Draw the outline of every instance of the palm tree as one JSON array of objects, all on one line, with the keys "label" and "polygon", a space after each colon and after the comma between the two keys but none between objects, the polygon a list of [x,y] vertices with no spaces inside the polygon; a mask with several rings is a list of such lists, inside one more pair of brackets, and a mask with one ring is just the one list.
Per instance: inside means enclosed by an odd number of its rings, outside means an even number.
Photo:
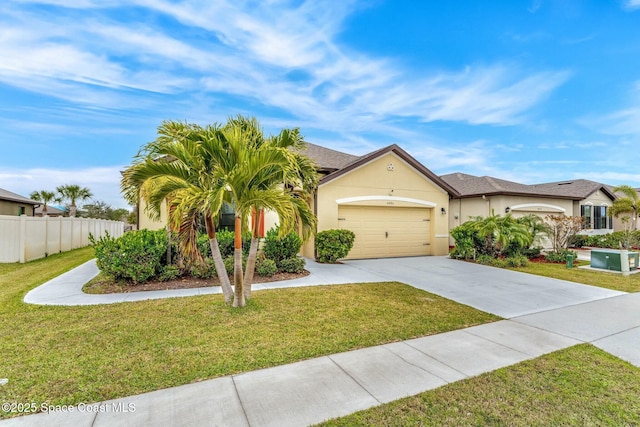
[{"label": "palm tree", "polygon": [[[244,306],[246,298],[250,297],[250,288],[257,250],[257,228],[259,221],[254,222],[250,255],[245,274],[242,273],[242,257],[241,238],[242,230],[246,228],[245,221],[252,212],[261,212],[267,209],[276,212],[279,218],[281,233],[285,233],[293,229],[297,222],[301,224],[304,233],[309,236],[315,225],[315,218],[307,203],[299,197],[294,184],[309,188],[316,178],[311,162],[289,148],[301,148],[303,143],[298,131],[283,130],[278,136],[264,139],[255,119],[249,119],[239,116],[230,120],[221,131],[220,136],[227,148],[227,160],[224,164],[224,170],[221,176],[228,191],[229,201],[235,208],[234,268],[234,306]],[[308,170],[313,170],[313,174],[307,176]]]},{"label": "palm tree", "polygon": [[[278,195],[285,197],[284,204],[291,204],[292,210],[284,210],[278,213],[283,224],[279,227],[280,233],[284,234],[290,231],[294,225],[300,226],[303,240],[307,239],[315,229],[316,220],[305,199],[309,198],[317,185],[317,167],[308,157],[299,153],[306,145],[298,129],[284,129],[277,135],[265,138],[257,119],[244,117],[239,115],[228,120],[227,127],[240,130],[245,148],[249,150],[276,150],[285,163],[265,164],[252,179],[252,185],[257,189],[263,190],[274,189]],[[244,297],[248,299],[251,295],[251,289],[257,256],[259,237],[259,225],[268,203],[266,200],[253,199],[249,208],[254,218],[253,225],[251,232],[252,237],[243,280]]]},{"label": "palm tree", "polygon": [[622,216],[622,221],[627,222],[631,219],[630,230],[637,230],[637,223],[638,212],[640,212],[640,198],[637,191],[629,185],[621,185],[613,188],[613,191],[623,193],[625,197],[619,197],[615,199],[610,210],[611,215],[615,216],[616,218]]},{"label": "palm tree", "polygon": [[637,230],[637,222],[638,214],[640,211],[640,198],[637,191],[629,185],[622,185],[614,187],[613,191],[623,193],[625,197],[619,197],[615,199],[610,210],[610,215],[615,216],[616,218],[620,217],[621,221],[625,226],[625,232],[626,236],[624,244],[625,249],[629,247],[631,232]]},{"label": "palm tree", "polygon": [[56,188],[57,193],[58,192],[60,200],[67,200],[70,202],[69,209],[69,217],[75,217],[77,211],[76,202],[89,199],[93,196],[90,190],[86,187],[81,187],[78,185],[64,185]]},{"label": "palm tree", "polygon": [[168,201],[169,207],[169,221],[171,228],[178,230],[179,241],[184,255],[191,259],[199,259],[199,254],[196,244],[198,217],[203,217],[217,274],[221,285],[226,303],[232,303],[233,293],[224,265],[216,236],[215,221],[225,199],[225,184],[219,177],[218,169],[226,156],[226,148],[220,144],[218,125],[211,125],[203,128],[197,125],[172,121],[164,121],[158,129],[158,138],[144,146],[131,166],[123,172],[121,187],[126,199],[131,203],[136,203],[140,197],[147,201],[147,212],[155,219],[159,219],[162,204]]},{"label": "palm tree", "polygon": [[42,208],[43,206],[42,212],[43,216],[47,216],[48,211],[47,208],[49,203],[54,202],[58,202],[59,200],[54,192],[44,190],[40,191],[35,191],[30,194],[30,198],[34,200],[42,202]]}]

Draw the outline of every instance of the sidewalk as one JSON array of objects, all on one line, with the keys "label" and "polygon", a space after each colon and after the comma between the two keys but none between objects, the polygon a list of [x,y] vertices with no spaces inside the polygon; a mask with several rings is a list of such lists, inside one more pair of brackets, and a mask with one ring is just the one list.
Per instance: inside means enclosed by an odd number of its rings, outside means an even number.
[{"label": "sidewalk", "polygon": [[[302,426],[341,416],[529,359],[583,342],[589,342],[640,367],[640,294],[628,294],[437,257],[352,261],[342,265],[325,266],[309,263],[310,276],[295,281],[283,282],[275,286],[286,286],[390,280],[397,280],[511,319],[441,334],[312,359],[291,364],[214,379],[101,403],[91,411],[62,412],[27,416],[0,422],[1,427],[20,425],[39,426],[153,426],[157,425],[230,426]],[[46,290],[27,295],[43,297],[46,304],[78,301],[78,295],[67,290],[56,296],[52,284]],[[91,268],[85,264],[80,271],[70,275],[62,281],[81,281],[82,274],[89,275]]]}]

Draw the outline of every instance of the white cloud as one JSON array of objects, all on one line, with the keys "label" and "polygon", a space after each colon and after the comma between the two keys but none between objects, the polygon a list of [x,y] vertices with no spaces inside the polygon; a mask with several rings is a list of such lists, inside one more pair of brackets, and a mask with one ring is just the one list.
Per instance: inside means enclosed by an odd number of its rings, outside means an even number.
[{"label": "white cloud", "polygon": [[628,10],[632,10],[639,9],[640,7],[640,0],[627,0],[623,2],[623,7]]}]

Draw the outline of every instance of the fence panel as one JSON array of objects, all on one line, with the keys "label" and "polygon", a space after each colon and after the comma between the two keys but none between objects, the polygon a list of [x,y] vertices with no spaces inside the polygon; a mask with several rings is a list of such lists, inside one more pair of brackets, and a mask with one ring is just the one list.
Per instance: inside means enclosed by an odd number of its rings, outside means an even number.
[{"label": "fence panel", "polygon": [[0,262],[24,262],[44,257],[51,254],[67,251],[89,245],[89,235],[91,234],[97,238],[103,237],[107,231],[112,237],[120,237],[124,232],[124,222],[86,218],[62,218],[15,216],[0,215]]},{"label": "fence panel", "polygon": [[6,263],[19,262],[20,260],[20,218],[16,216],[8,216],[0,215],[0,262]]}]

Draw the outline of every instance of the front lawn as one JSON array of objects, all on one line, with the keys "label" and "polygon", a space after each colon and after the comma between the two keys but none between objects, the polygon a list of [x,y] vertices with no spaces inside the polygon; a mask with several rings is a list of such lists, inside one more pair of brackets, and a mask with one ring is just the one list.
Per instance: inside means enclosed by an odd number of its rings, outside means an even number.
[{"label": "front lawn", "polygon": [[326,427],[338,426],[534,426],[640,426],[640,369],[588,344],[582,344],[509,367],[504,368],[410,397],[321,424]]},{"label": "front lawn", "polygon": [[[21,301],[28,290],[93,257],[93,249],[85,248],[25,264],[0,264],[0,378],[9,378],[9,384],[0,387],[3,402],[31,402],[57,405],[101,401],[202,380],[380,344],[434,334],[493,321],[500,318],[399,283],[356,284],[258,291],[245,309],[235,309],[225,306],[221,295],[212,295],[97,306],[66,307],[26,305]],[[0,417],[10,416],[0,411]]]},{"label": "front lawn", "polygon": [[603,271],[598,271],[582,269],[575,267],[570,269],[564,264],[542,263],[529,263],[527,267],[519,268],[515,268],[514,270],[542,276],[565,280],[595,286],[626,292],[640,292],[640,273],[624,276],[619,274]]}]

